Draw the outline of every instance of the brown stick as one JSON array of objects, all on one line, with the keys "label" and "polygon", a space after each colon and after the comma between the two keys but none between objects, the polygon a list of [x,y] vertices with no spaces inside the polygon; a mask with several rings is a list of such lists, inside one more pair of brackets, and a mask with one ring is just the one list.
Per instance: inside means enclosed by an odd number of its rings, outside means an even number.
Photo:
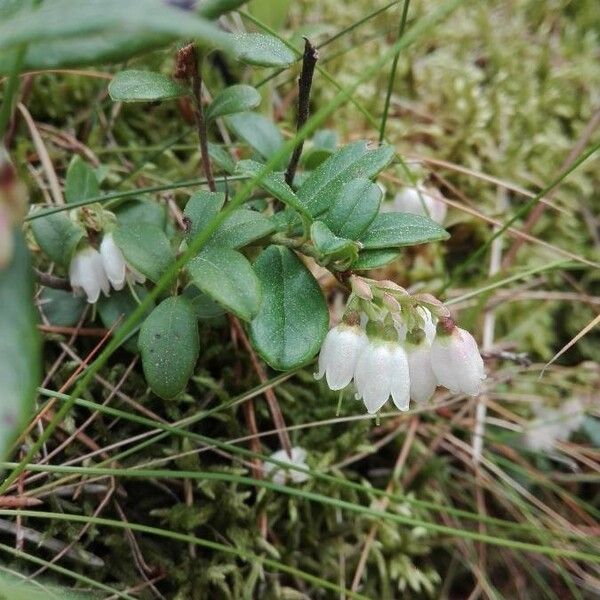
[{"label": "brown stick", "polygon": [[[305,46],[301,74],[299,80],[298,119],[297,120],[297,132],[301,129],[307,121],[309,114],[310,92],[315,68],[318,57],[318,51],[312,45],[308,39],[305,37]],[[292,185],[295,174],[302,151],[304,140],[302,140],[296,145],[291,158],[285,176],[285,180],[288,185]]]},{"label": "brown stick", "polygon": [[38,281],[41,285],[55,289],[69,291],[73,291],[70,282],[66,279],[45,273],[37,269],[34,269],[35,274]]},{"label": "brown stick", "polygon": [[[279,404],[272,388],[267,388],[264,393],[282,448],[286,450],[287,454],[291,457],[291,442]],[[262,364],[259,360],[242,326],[236,317],[231,317],[231,321],[242,343],[250,355],[251,361],[261,383],[264,384],[268,382],[268,378]]]}]

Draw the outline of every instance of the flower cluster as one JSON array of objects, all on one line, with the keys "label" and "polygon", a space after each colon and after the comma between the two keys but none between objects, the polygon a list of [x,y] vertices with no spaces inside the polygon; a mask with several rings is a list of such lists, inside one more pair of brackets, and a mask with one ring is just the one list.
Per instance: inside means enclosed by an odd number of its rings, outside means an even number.
[{"label": "flower cluster", "polygon": [[325,378],[331,390],[342,390],[354,380],[357,399],[362,399],[369,413],[376,413],[390,398],[399,410],[408,410],[410,400],[424,402],[430,399],[438,385],[443,385],[454,393],[462,393],[474,396],[479,394],[485,375],[484,365],[477,344],[471,334],[455,325],[446,307],[430,295],[411,296],[404,289],[389,281],[377,281],[352,276],[352,293],[348,301],[342,323],[330,330],[325,339],[319,356],[317,378]]},{"label": "flower cluster", "polygon": [[69,269],[69,279],[74,293],[79,294],[85,293],[88,303],[96,303],[102,291],[108,297],[111,285],[117,291],[123,288],[127,280],[141,283],[145,282],[145,277],[133,269],[126,261],[121,251],[114,241],[113,235],[109,232],[104,234],[99,251],[90,245],[86,245],[75,253],[71,261]]}]

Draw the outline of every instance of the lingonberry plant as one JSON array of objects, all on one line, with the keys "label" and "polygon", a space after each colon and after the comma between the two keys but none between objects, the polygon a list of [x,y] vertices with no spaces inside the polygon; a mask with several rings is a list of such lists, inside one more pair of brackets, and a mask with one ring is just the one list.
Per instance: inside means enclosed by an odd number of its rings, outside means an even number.
[{"label": "lingonberry plant", "polygon": [[[258,90],[242,83],[214,90],[210,100],[202,80],[204,50],[195,43],[179,48],[172,77],[153,71],[125,70],[116,73],[107,89],[114,102],[183,102],[194,114],[207,189],[201,184],[189,197],[175,226],[152,201],[116,198],[102,192],[102,173],[76,154],[65,175],[65,207],[36,210],[29,217],[33,239],[44,254],[68,280],[72,293],[85,298],[106,327],[115,328],[167,274],[171,286],[154,290],[154,297],[138,326],[124,341],[130,350],[140,353],[147,384],[165,400],[179,395],[186,386],[202,348],[197,322],[224,311],[245,323],[253,346],[268,365],[277,370],[290,370],[310,362],[321,349],[319,369],[332,389],[343,388],[353,380],[370,413],[379,409],[391,394],[398,409],[407,410],[409,397],[421,402],[429,398],[438,382],[455,391],[477,394],[482,373],[481,360],[470,334],[457,329],[440,303],[412,296],[390,282],[379,283],[350,275],[385,265],[401,256],[401,247],[444,240],[443,203],[424,190],[400,190],[391,209],[382,210],[383,187],[374,181],[394,160],[394,148],[361,139],[338,147],[334,131],[316,131],[303,154],[303,136],[288,151],[278,125],[255,109],[262,99]],[[140,26],[156,28],[156,35],[192,34],[206,45],[216,45],[241,61],[257,66],[288,67],[297,56],[276,38],[259,34],[227,34],[208,22],[240,2],[204,2],[199,16],[176,4],[156,2],[156,7],[174,30],[163,32],[157,16],[144,11]],[[344,323],[327,333],[330,320],[325,297],[309,266],[312,262],[331,271],[344,286],[353,281]],[[299,82],[298,128],[301,132],[309,116],[310,91],[318,54],[307,39]],[[6,230],[21,213],[17,181],[7,179],[0,223]],[[30,69],[43,60],[34,43],[21,58]],[[246,203],[233,203],[230,198],[246,180],[252,183]],[[219,144],[231,135],[248,149],[230,153]],[[64,52],[53,53],[45,63],[64,65],[69,43],[66,39]],[[5,265],[12,249],[12,236],[3,235],[2,254]],[[71,3],[73,10],[98,12],[101,3],[93,2],[86,9]],[[46,12],[55,10],[45,4],[34,13],[41,20]],[[95,59],[106,59],[106,50],[99,46]],[[436,339],[426,329],[431,327],[439,319]],[[123,57],[139,48],[122,46]]]}]

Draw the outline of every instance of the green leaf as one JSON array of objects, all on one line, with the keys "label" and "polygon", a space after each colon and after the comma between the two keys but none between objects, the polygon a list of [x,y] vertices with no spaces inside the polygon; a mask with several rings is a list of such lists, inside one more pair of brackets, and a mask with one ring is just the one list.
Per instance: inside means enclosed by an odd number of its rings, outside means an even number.
[{"label": "green leaf", "polygon": [[261,295],[260,283],[249,262],[243,255],[229,248],[221,247],[211,247],[205,249],[195,258],[190,261],[187,268],[194,283],[200,290],[207,294],[224,307],[242,319],[248,321],[258,312]]},{"label": "green leaf", "polygon": [[65,196],[67,203],[71,203],[100,196],[100,190],[98,180],[94,169],[76,154],[71,161],[67,170],[65,182]]},{"label": "green leaf", "polygon": [[300,162],[306,170],[311,171],[317,168],[331,156],[333,152],[327,149],[312,147],[308,147],[302,154]]},{"label": "green leaf", "polygon": [[326,211],[337,198],[344,185],[355,178],[372,178],[384,168],[392,159],[394,152],[392,147],[385,145],[371,150],[365,141],[358,141],[350,144],[340,149],[311,173],[298,190],[296,194],[312,216],[317,216]]},{"label": "green leaf", "polygon": [[[119,320],[122,322],[130,316],[137,307],[138,303],[127,286],[119,291],[112,291],[109,297],[102,296],[98,301],[97,306],[98,313],[103,324],[107,328],[111,328]],[[131,352],[136,353],[138,349],[137,342],[137,335],[130,334],[122,346]],[[137,285],[134,287],[136,295],[142,302],[148,294],[148,291],[142,286]],[[154,307],[154,302],[145,314],[146,317]],[[115,328],[115,333],[120,329],[121,323]]]},{"label": "green leaf", "polygon": [[322,221],[315,221],[312,225],[310,231],[312,240],[317,251],[324,257],[352,257],[356,258],[358,255],[358,247],[357,243],[350,239],[337,237]]},{"label": "green leaf", "polygon": [[327,332],[329,321],[328,309],[320,287],[310,272],[292,251],[282,246],[271,245],[262,252],[254,266],[255,270],[262,285],[263,296],[259,312],[251,324],[251,336],[253,345],[268,364],[275,369],[286,370],[294,368],[311,359],[318,351]]},{"label": "green leaf", "polygon": [[368,270],[378,268],[388,264],[398,258],[401,254],[399,250],[384,249],[379,250],[365,250],[361,251],[358,258],[352,264],[350,268],[353,270]]},{"label": "green leaf", "polygon": [[269,67],[286,67],[296,61],[296,54],[281,41],[273,36],[259,33],[236,33],[232,34],[233,52],[235,57],[239,60],[248,64]]},{"label": "green leaf", "polygon": [[[270,172],[261,177],[257,184],[268,192],[273,196],[292,208],[303,214],[307,214],[305,209],[294,192],[285,181],[283,174]],[[242,160],[237,163],[236,168],[236,173],[245,174],[255,177],[264,167],[264,165],[252,160]]]},{"label": "green leaf", "polygon": [[192,302],[181,296],[168,298],[156,307],[143,323],[139,332],[138,347],[141,353],[143,369],[148,385],[159,396],[167,400],[177,396],[185,387],[194,370],[199,353],[199,339],[196,315]]},{"label": "green leaf", "polygon": [[408,213],[383,213],[378,215],[366,231],[360,241],[365,249],[375,249],[413,245],[447,239],[450,235],[439,224],[427,217]]},{"label": "green leaf", "polygon": [[164,205],[154,201],[128,200],[113,210],[117,218],[118,224],[122,227],[128,227],[141,224],[148,224],[156,226],[164,230],[167,223],[167,211]]},{"label": "green leaf", "polygon": [[247,209],[238,209],[229,215],[210,238],[208,244],[214,246],[222,246],[234,248],[241,248],[272,233],[275,229],[273,222],[262,214],[256,211]]},{"label": "green leaf", "polygon": [[88,305],[84,297],[77,296],[68,291],[55,289],[44,287],[40,293],[39,302],[39,306],[40,310],[51,325],[63,327],[72,327],[78,323],[85,309]]},{"label": "green leaf", "polygon": [[68,267],[72,257],[81,239],[85,237],[85,229],[80,225],[75,223],[62,212],[52,214],[36,219],[31,222],[32,231],[36,241],[42,250],[52,261],[64,266]]},{"label": "green leaf", "polygon": [[[133,54],[179,39],[194,38],[198,43],[232,52],[234,44],[230,34],[222,31],[215,25],[191,12],[178,9],[161,0],[85,0],[54,0],[43,3],[34,10],[22,10],[0,21],[0,50],[28,44],[25,60],[25,68],[43,68],[92,64],[100,60],[124,59]],[[2,70],[8,67],[5,61],[0,63]]]},{"label": "green leaf", "polygon": [[204,228],[220,211],[225,201],[225,193],[210,192],[203,190],[199,190],[192,195],[188,201],[184,209],[184,216],[188,219],[189,227],[187,235],[187,239],[192,239],[201,232]]},{"label": "green leaf", "polygon": [[112,101],[137,102],[163,100],[176,98],[189,94],[188,90],[183,86],[174,81],[169,77],[160,73],[148,71],[134,70],[125,70],[117,73],[109,83],[108,90]]},{"label": "green leaf", "polygon": [[119,227],[113,231],[114,241],[121,250],[127,262],[136,270],[156,283],[172,264],[174,257],[168,239],[163,230],[154,225],[144,224],[139,224],[126,227]]},{"label": "green leaf", "polygon": [[253,87],[248,85],[241,84],[228,87],[221,91],[214,99],[205,112],[207,120],[212,120],[221,116],[247,111],[258,106],[261,100],[260,93]]},{"label": "green leaf", "polygon": [[208,149],[209,155],[213,162],[227,173],[232,174],[235,172],[236,165],[230,154],[222,147],[209,142],[208,145]]},{"label": "green leaf", "polygon": [[36,315],[33,305],[33,281],[29,253],[23,236],[15,229],[13,233],[15,237],[14,252],[11,263],[0,272],[0,388],[2,392],[2,400],[0,404],[0,455],[4,458],[15,436],[25,424],[32,413],[34,400],[41,375],[41,352],[40,341],[36,325]]},{"label": "green leaf", "polygon": [[236,9],[247,2],[249,0],[203,0],[198,8],[198,12],[202,17],[213,20],[225,13]]},{"label": "green leaf", "polygon": [[[262,115],[252,112],[245,112],[227,116],[226,124],[232,129],[236,136],[240,138],[250,146],[263,158],[267,160],[280,149],[284,142],[282,134],[274,123]],[[281,164],[285,163],[282,159]]]},{"label": "green leaf", "polygon": [[337,235],[355,240],[359,239],[378,214],[382,193],[378,185],[366,179],[359,178],[350,181],[343,186],[323,220],[330,228]]},{"label": "green leaf", "polygon": [[198,287],[193,284],[189,284],[183,291],[183,295],[191,301],[195,309],[197,318],[202,321],[214,322],[219,319],[225,314],[225,310],[209,296],[198,289]]}]

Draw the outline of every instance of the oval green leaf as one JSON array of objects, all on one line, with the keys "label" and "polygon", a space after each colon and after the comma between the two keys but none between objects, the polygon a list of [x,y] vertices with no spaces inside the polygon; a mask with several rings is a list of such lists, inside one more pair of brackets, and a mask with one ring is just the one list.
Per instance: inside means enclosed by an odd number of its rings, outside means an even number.
[{"label": "oval green leaf", "polygon": [[209,106],[206,111],[206,119],[211,120],[221,116],[252,110],[251,109],[259,106],[261,99],[260,93],[253,87],[248,85],[240,84],[228,87],[223,90],[217,95]]},{"label": "oval green leaf", "polygon": [[[283,203],[300,212],[309,216],[304,207],[292,189],[285,181],[284,177],[279,173],[268,172],[257,180],[257,184]],[[242,160],[237,163],[236,168],[236,172],[249,175],[253,177],[257,176],[263,169],[264,165],[252,160]]]},{"label": "oval green leaf", "polygon": [[127,262],[135,269],[156,283],[172,264],[174,257],[167,237],[163,230],[158,226],[142,223],[142,224],[116,228],[113,234],[115,242],[122,252]]},{"label": "oval green leaf", "polygon": [[203,0],[197,10],[202,17],[209,19],[215,19],[225,13],[236,9],[247,2],[249,0]]},{"label": "oval green leaf", "polygon": [[23,236],[15,230],[15,242],[14,253],[11,263],[4,269],[0,271],[0,365],[0,389],[2,389],[2,402],[0,402],[0,456],[4,457],[15,436],[25,424],[32,412],[34,400],[39,383],[41,370],[41,356],[40,341],[36,325],[36,316],[33,305],[33,282],[29,254]]},{"label": "oval green leaf", "polygon": [[[236,136],[240,138],[256,151],[261,157],[267,160],[280,149],[284,142],[282,134],[274,123],[270,120],[262,115],[252,112],[245,112],[227,116],[225,120]],[[282,160],[281,165],[288,159]]]},{"label": "oval green leaf", "polygon": [[188,94],[188,90],[184,87],[165,75],[156,72],[135,70],[128,70],[119,72],[115,75],[108,85],[108,89],[110,96],[113,101],[131,102],[138,102],[164,100],[176,98]]},{"label": "oval green leaf", "polygon": [[65,196],[67,203],[72,203],[100,196],[100,187],[94,169],[76,154],[71,161],[67,170],[65,182]]},{"label": "oval green leaf", "polygon": [[256,211],[247,209],[238,209],[229,215],[210,238],[207,244],[215,246],[224,246],[234,248],[241,248],[272,233],[275,229],[274,223],[262,214]]},{"label": "oval green leaf", "polygon": [[353,270],[368,270],[378,268],[384,266],[397,259],[401,255],[400,251],[391,249],[382,249],[378,250],[364,250],[360,252],[359,256],[352,264],[350,268]]},{"label": "oval green leaf", "polygon": [[310,360],[319,350],[328,328],[329,316],[325,299],[317,282],[305,266],[291,250],[282,246],[272,245],[263,251],[254,266],[263,290],[263,296],[258,314],[251,324],[251,336],[253,345],[268,364],[276,370],[290,370]]},{"label": "oval green leaf", "polygon": [[365,249],[376,249],[414,245],[447,239],[450,235],[439,224],[427,217],[408,213],[400,213],[395,212],[379,214],[366,231],[360,241]]},{"label": "oval green leaf", "polygon": [[75,295],[68,291],[44,287],[39,296],[39,309],[50,325],[62,327],[72,327],[78,323],[84,311],[88,305],[84,297]]},{"label": "oval green leaf", "polygon": [[371,149],[366,141],[359,141],[347,145],[336,152],[312,172],[297,191],[297,196],[312,216],[318,216],[327,210],[337,199],[344,185],[356,178],[372,178],[384,168],[392,160],[394,152],[392,147],[386,145]]},{"label": "oval green leaf", "polygon": [[312,225],[310,231],[312,240],[316,250],[324,257],[358,257],[358,247],[357,243],[350,239],[343,238],[336,236],[322,221],[315,221]]},{"label": "oval green leaf", "polygon": [[148,384],[155,394],[165,399],[173,398],[183,390],[192,374],[199,354],[199,340],[196,315],[192,304],[186,297],[169,297],[156,307],[143,323],[139,332],[138,347],[141,354],[144,373]]},{"label": "oval green leaf", "polygon": [[261,298],[261,288],[259,280],[247,259],[241,254],[230,248],[220,247],[206,248],[195,258],[190,261],[187,268],[193,282],[200,290],[208,295],[225,308],[244,320],[249,321],[257,314]]},{"label": "oval green leaf", "polygon": [[69,264],[78,244],[85,235],[85,231],[81,225],[76,224],[62,212],[60,213],[55,213],[36,219],[31,222],[31,226],[32,232],[37,243],[44,253],[53,261],[67,268]]},{"label": "oval green leaf", "polygon": [[269,67],[286,67],[293,63],[296,59],[296,54],[281,41],[273,36],[257,33],[237,33],[232,35],[233,51],[234,56],[239,60],[248,64]]},{"label": "oval green leaf", "polygon": [[204,190],[199,190],[192,195],[185,206],[184,215],[188,222],[188,226],[187,239],[192,239],[203,230],[206,225],[219,213],[225,201],[225,193],[211,192]]},{"label": "oval green leaf", "polygon": [[[116,333],[120,328],[122,322],[134,312],[138,305],[137,301],[132,295],[128,287],[118,291],[114,291],[107,297],[102,296],[98,301],[97,306],[98,313],[103,324],[107,328],[111,328],[117,321],[121,321],[114,331]],[[137,327],[127,337],[122,346],[130,352],[137,352]],[[137,284],[134,289],[136,294],[140,301],[144,300],[148,293],[147,289]],[[146,314],[150,313],[154,307],[154,302]]]},{"label": "oval green leaf", "polygon": [[367,179],[360,178],[349,181],[341,188],[340,192],[323,220],[337,236],[358,240],[375,218],[379,210],[382,193],[381,187]]}]

